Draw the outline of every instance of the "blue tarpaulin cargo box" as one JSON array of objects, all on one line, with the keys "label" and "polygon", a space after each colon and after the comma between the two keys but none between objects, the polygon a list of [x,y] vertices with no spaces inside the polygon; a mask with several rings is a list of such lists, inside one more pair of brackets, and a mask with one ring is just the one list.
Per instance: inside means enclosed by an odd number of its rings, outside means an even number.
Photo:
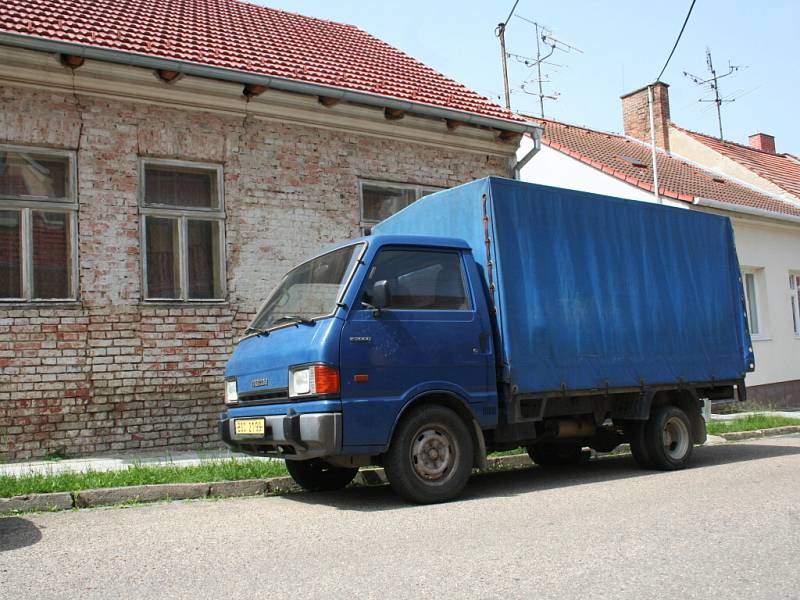
[{"label": "blue tarpaulin cargo box", "polygon": [[520,394],[742,379],[754,364],[732,227],[728,218],[677,208],[491,177],[427,196],[374,227],[375,234],[411,234],[445,236],[466,240],[480,266],[495,307],[504,379]]}]

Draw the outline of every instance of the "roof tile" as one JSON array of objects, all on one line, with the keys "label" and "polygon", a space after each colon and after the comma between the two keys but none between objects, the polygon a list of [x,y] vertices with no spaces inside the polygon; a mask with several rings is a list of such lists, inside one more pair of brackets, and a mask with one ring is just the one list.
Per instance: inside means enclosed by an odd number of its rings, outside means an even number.
[{"label": "roof tile", "polygon": [[672,125],[717,152],[738,163],[763,178],[771,182],[800,200],[800,160],[789,154],[773,153],[731,142]]},{"label": "roof tile", "polygon": [[363,92],[500,119],[519,122],[519,117],[357,27],[300,15],[235,0],[1,0],[0,5],[0,30],[54,40],[239,70],[261,75],[275,76]]},{"label": "roof tile", "polygon": [[[544,127],[542,139],[543,144],[573,157],[582,162],[647,191],[653,192],[652,156],[650,147],[634,139],[550,120],[531,118],[531,121]],[[659,193],[664,196],[692,203],[696,197],[793,216],[800,216],[800,207],[752,189],[728,177],[702,168],[659,149],[657,155]]]}]

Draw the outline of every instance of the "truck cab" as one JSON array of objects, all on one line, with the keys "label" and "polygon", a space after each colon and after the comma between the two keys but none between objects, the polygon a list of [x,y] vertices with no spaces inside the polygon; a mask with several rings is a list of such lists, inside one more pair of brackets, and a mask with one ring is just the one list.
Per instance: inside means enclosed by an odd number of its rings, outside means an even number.
[{"label": "truck cab", "polygon": [[421,481],[435,500],[452,494],[456,471],[469,470],[485,459],[481,430],[497,425],[498,393],[492,327],[482,279],[468,244],[456,239],[416,236],[370,236],[342,244],[315,257],[290,271],[262,306],[229,361],[225,374],[226,410],[219,420],[221,438],[232,448],[252,454],[285,458],[291,474],[307,489],[334,489],[350,482],[359,466],[383,461],[399,423],[425,407],[444,422],[410,432],[416,441],[410,449],[413,472],[401,475],[413,489]]}]

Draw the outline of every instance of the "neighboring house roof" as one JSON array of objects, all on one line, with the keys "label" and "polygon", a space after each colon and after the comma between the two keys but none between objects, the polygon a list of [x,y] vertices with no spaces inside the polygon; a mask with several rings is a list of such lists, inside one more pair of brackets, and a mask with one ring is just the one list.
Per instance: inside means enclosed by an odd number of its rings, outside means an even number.
[{"label": "neighboring house roof", "polygon": [[[542,143],[616,178],[648,191],[653,192],[653,178],[650,147],[635,139],[620,135],[602,132],[550,120],[531,118],[533,122],[543,126]],[[761,210],[800,217],[800,208],[743,185],[728,177],[703,168],[658,149],[657,154],[659,193],[663,196],[688,202],[701,198]]]},{"label": "neighboring house roof", "polygon": [[800,199],[800,159],[789,154],[774,153],[719,139],[683,128],[671,123],[670,125],[681,131],[715,151],[745,167],[757,175],[771,182],[792,195]]},{"label": "neighboring house roof", "polygon": [[1,38],[12,44],[18,35],[138,55],[143,55],[350,90],[508,121],[517,126],[524,120],[357,27],[300,15],[234,0],[4,0],[0,4],[0,29],[13,35]]}]

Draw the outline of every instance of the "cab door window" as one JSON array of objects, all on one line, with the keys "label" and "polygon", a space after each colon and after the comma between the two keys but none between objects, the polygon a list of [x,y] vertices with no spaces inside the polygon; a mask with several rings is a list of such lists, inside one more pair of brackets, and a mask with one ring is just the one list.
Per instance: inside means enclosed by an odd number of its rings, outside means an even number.
[{"label": "cab door window", "polygon": [[469,304],[465,289],[461,258],[458,252],[386,249],[380,252],[373,263],[361,292],[361,300],[368,305],[373,305],[373,290],[376,283],[385,281],[388,292],[387,303],[384,309],[407,310],[469,310]]}]

